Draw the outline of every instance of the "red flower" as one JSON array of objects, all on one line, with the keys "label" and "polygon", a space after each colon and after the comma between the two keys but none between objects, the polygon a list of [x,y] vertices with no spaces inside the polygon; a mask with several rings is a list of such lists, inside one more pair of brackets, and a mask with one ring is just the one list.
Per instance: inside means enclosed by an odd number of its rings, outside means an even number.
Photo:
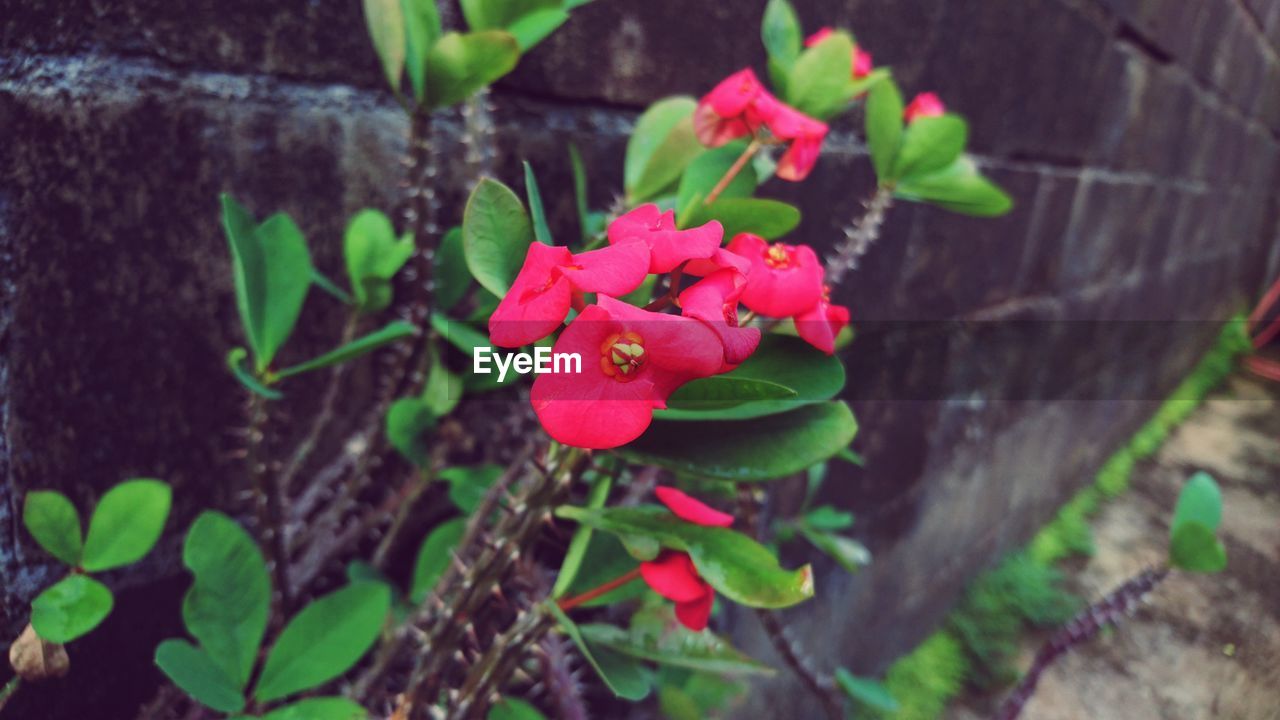
[{"label": "red flower", "polygon": [[822,298],[814,307],[795,316],[794,321],[799,336],[813,346],[829,355],[834,353],[835,338],[850,321],[850,312],[846,307],[830,304],[829,288],[824,287]]},{"label": "red flower", "polygon": [[699,101],[693,117],[696,137],[707,147],[718,147],[738,138],[753,134],[768,118],[769,114],[778,103],[764,88],[752,70],[748,68],[728,76]]},{"label": "red flower", "polygon": [[908,124],[919,118],[936,117],[945,114],[946,107],[935,93],[925,92],[917,95],[907,106],[904,111],[904,118]]},{"label": "red flower", "polygon": [[[744,328],[738,326],[738,304],[746,284],[746,275],[733,267],[713,272],[680,293],[678,300],[683,315],[703,321],[719,336],[724,348],[724,366],[720,369],[726,372],[744,360],[754,352],[760,342],[761,334],[759,328]],[[723,254],[745,261],[745,259],[727,252]]]},{"label": "red flower", "polygon": [[744,233],[736,236],[728,247],[729,251],[745,257],[752,265],[741,298],[742,304],[760,314],[777,318],[789,317],[810,309],[822,298],[824,270],[814,251],[807,245],[770,244],[758,236]]},{"label": "red flower", "polygon": [[790,181],[803,180],[810,172],[818,159],[828,128],[827,124],[809,117],[790,107],[779,103],[768,123],[769,128],[776,138],[790,143],[786,150],[778,160],[776,173],[779,178]]},{"label": "red flower", "polygon": [[609,225],[607,233],[610,245],[619,246],[637,240],[642,241],[649,249],[649,260],[648,273],[664,273],[672,271],[687,260],[710,258],[720,246],[723,238],[723,228],[718,221],[712,221],[699,227],[685,230],[677,230],[673,211],[662,212],[656,204],[644,204],[618,218]]},{"label": "red flower", "polygon": [[502,347],[518,347],[540,340],[555,331],[566,318],[576,293],[593,292],[620,295],[634,289],[645,279],[649,262],[649,252],[645,244],[632,242],[619,244],[589,252],[574,254],[564,247],[534,243],[530,245],[523,265],[510,289],[492,314],[489,321],[490,339],[493,344]]},{"label": "red flower", "polygon": [[576,353],[581,359],[581,372],[566,371],[538,374],[531,391],[532,406],[545,430],[557,441],[576,447],[602,449],[620,446],[637,438],[650,425],[653,409],[665,407],[666,398],[687,380],[716,374],[723,364],[724,350],[716,334],[702,322],[674,315],[648,312],[601,294],[597,304],[589,306],[559,335],[552,353]]},{"label": "red flower", "polygon": [[675,614],[680,623],[692,631],[699,632],[706,628],[714,603],[714,592],[710,585],[699,575],[689,555],[681,551],[665,550],[654,560],[641,563],[640,570],[643,580],[659,595],[675,603]]},{"label": "red flower", "polygon": [[[859,47],[855,46],[853,61],[852,74],[854,79],[859,79],[867,77],[873,69],[872,56],[867,52],[862,51]],[[832,35],[834,31],[831,27],[823,27],[809,36],[804,43],[804,47],[814,47]]]},{"label": "red flower", "polygon": [[[707,625],[714,602],[714,590],[700,575],[688,553],[665,549],[655,560],[641,563],[640,572],[643,579],[659,595],[674,602],[676,618],[691,631],[702,631]],[[675,488],[657,487],[654,493],[677,517],[701,526],[727,527],[733,523],[733,516],[714,509]]]}]

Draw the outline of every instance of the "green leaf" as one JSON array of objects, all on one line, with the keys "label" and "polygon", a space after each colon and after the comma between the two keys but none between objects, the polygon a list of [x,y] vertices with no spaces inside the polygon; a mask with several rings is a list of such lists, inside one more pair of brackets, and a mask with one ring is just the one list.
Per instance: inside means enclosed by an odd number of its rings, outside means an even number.
[{"label": "green leaf", "polygon": [[159,539],[170,510],[172,495],[170,487],[162,481],[151,479],[135,479],[120,483],[109,490],[100,500],[91,518],[83,550],[82,566],[86,571],[95,572],[111,569],[136,562],[146,555]]},{"label": "green leaf", "polygon": [[1216,573],[1226,568],[1227,560],[1225,548],[1212,529],[1196,520],[1185,520],[1172,535],[1169,552],[1171,565],[1191,572]]},{"label": "green leaf", "polygon": [[701,576],[718,592],[737,603],[753,607],[776,608],[792,606],[814,595],[812,573],[808,564],[794,571],[784,570],[769,551],[746,535],[727,528],[702,526],[682,520],[662,507],[617,507],[592,510],[564,505],[556,510],[557,515],[621,536],[636,536],[652,538],[666,547],[687,552]]},{"label": "green leaf", "polygon": [[750,233],[769,239],[777,239],[790,233],[800,222],[801,214],[798,208],[777,200],[753,198],[723,198],[717,200],[709,206],[694,205],[687,226],[697,226],[713,220],[719,221],[724,227],[724,236],[729,239],[741,233]]},{"label": "green leaf", "polygon": [[451,32],[441,36],[427,54],[426,69],[426,105],[438,109],[458,103],[510,72],[516,65],[520,52],[517,39],[508,32],[494,30],[462,34]]},{"label": "green leaf", "polygon": [[474,357],[477,348],[492,348],[486,335],[476,330],[466,323],[458,320],[452,320],[440,314],[434,314],[431,320],[433,328],[449,343],[469,357]]},{"label": "green leaf", "polygon": [[531,215],[534,234],[536,240],[547,245],[554,244],[534,172],[530,164],[526,160],[523,163],[525,175],[526,191]]},{"label": "green leaf", "polygon": [[636,659],[695,670],[727,675],[774,675],[774,669],[747,656],[710,631],[692,632],[673,621],[656,633],[637,632],[634,628],[631,632],[608,624],[586,624],[579,627],[584,638],[594,646],[602,646]]},{"label": "green leaf", "polygon": [[262,328],[265,309],[267,286],[264,255],[262,247],[255,237],[255,220],[230,194],[222,194],[220,198],[224,228],[232,258],[232,267],[237,307],[246,340],[256,355],[260,354]]},{"label": "green leaf", "polygon": [[[637,560],[618,537],[611,534],[592,532],[578,573],[565,594],[569,596],[579,595],[634,570],[637,564]],[[642,582],[632,582],[585,602],[580,607],[599,607],[640,597],[647,593],[647,586]],[[661,548],[660,544],[652,543],[652,553],[646,553],[650,558],[657,555]],[[584,525],[579,528],[592,529]]]},{"label": "green leaf", "polygon": [[607,648],[590,646],[583,637],[579,629],[568,616],[553,603],[549,602],[543,605],[558,621],[562,629],[571,639],[585,658],[608,688],[617,696],[635,702],[645,699],[650,690],[649,678],[639,666]]},{"label": "green leaf", "polygon": [[490,178],[482,178],[473,191],[465,207],[463,225],[463,241],[466,263],[472,274],[482,286],[500,297],[506,293],[523,263],[534,234],[529,219],[517,195],[508,187]]},{"label": "green leaf", "polygon": [[389,344],[417,334],[417,330],[412,324],[397,319],[379,330],[354,340],[308,361],[281,370],[275,375],[280,379],[342,363],[368,353]]},{"label": "green leaf", "polygon": [[261,720],[366,720],[369,716],[368,712],[358,704],[346,698],[340,697],[317,697],[304,699],[292,704],[275,710],[263,716]]},{"label": "green leaf", "polygon": [[476,511],[488,490],[501,475],[504,468],[498,465],[488,464],[470,467],[458,466],[445,469],[439,475],[440,480],[450,482],[449,499],[465,514],[470,514]]},{"label": "green leaf", "polygon": [[221,513],[206,511],[197,518],[188,532],[183,548],[183,563],[194,574],[194,582],[184,598],[182,611],[185,627],[199,642],[211,660],[240,690],[245,687],[252,671],[267,623],[271,597],[271,587],[267,568],[261,552],[250,536],[232,519]]},{"label": "green leaf", "polygon": [[354,300],[351,295],[344,290],[317,269],[313,267],[312,272],[312,283],[318,287],[324,292],[330,295],[344,304],[349,305],[354,304]]},{"label": "green leaf", "polygon": [[895,196],[910,200],[930,202],[949,210],[973,216],[990,217],[1006,214],[1012,207],[1012,200],[1004,191],[980,174],[972,161],[966,157],[962,157],[949,167],[932,174],[901,181],[895,187]]},{"label": "green leaf", "polygon": [[460,0],[460,5],[465,19],[469,27],[475,30],[497,29],[506,28],[529,14],[551,9],[558,9],[562,7],[562,0]]},{"label": "green leaf", "polygon": [[854,517],[852,513],[839,510],[829,505],[823,505],[811,510],[804,515],[803,522],[811,528],[824,531],[837,531],[846,530],[854,525]]},{"label": "green leaf", "polygon": [[437,417],[422,398],[402,398],[395,401],[389,408],[385,422],[385,430],[389,444],[410,462],[419,467],[424,467],[428,460],[428,447],[425,435],[428,430],[435,425]]},{"label": "green leaf", "polygon": [[840,401],[806,406],[786,413],[749,420],[721,422],[707,421],[696,424],[684,422],[654,422],[644,435],[619,451],[627,458],[637,463],[653,464],[708,479],[747,482],[775,479],[803,471],[810,466],[829,458],[851,442],[857,430],[857,424],[848,406]]},{"label": "green leaf", "polygon": [[877,178],[883,183],[889,180],[902,141],[904,105],[900,90],[892,79],[888,79],[873,86],[868,92],[865,110],[865,130],[870,151]]},{"label": "green leaf", "polygon": [[883,683],[869,678],[865,678],[854,675],[844,668],[836,668],[835,675],[836,682],[849,698],[863,708],[873,712],[891,714],[899,711],[900,705]]},{"label": "green leaf", "polygon": [[1184,486],[1179,496],[1171,524],[1171,537],[1180,527],[1189,522],[1197,522],[1213,531],[1217,530],[1220,525],[1222,517],[1222,498],[1220,489],[1214,479],[1208,474],[1202,471],[1196,473]]},{"label": "green leaf", "polygon": [[835,560],[844,569],[849,572],[856,572],[862,567],[870,563],[871,555],[865,546],[855,540],[839,535],[814,528],[802,522],[799,527],[800,531],[812,545]]},{"label": "green leaf", "polygon": [[703,148],[693,131],[692,116],[697,104],[694,98],[686,96],[675,96],[657,100],[640,117],[627,144],[624,167],[624,185],[629,202],[636,203],[650,199],[674,184],[694,157],[701,153]]},{"label": "green leaf", "polygon": [[968,131],[967,122],[952,113],[940,116],[919,118],[906,127],[902,140],[901,148],[891,173],[892,179],[921,177],[948,167],[959,158],[967,143]]},{"label": "green leaf", "polygon": [[[552,599],[561,597],[572,587],[584,560],[593,535],[592,527],[580,524],[572,537],[551,594]],[[587,506],[590,510],[603,507],[612,486],[612,477],[605,475],[597,480],[588,493]]]},{"label": "green leaf", "polygon": [[790,411],[806,405],[831,399],[842,389],[845,382],[844,367],[838,359],[817,351],[806,343],[796,338],[767,334],[762,340],[756,352],[732,372],[711,378],[695,380],[683,386],[679,391],[690,395],[703,392],[699,389],[706,380],[760,380],[792,389],[797,395],[788,399],[764,399],[721,409],[672,409],[655,411],[655,418],[666,420],[726,420],[747,419]]},{"label": "green leaf", "polygon": [[699,382],[686,384],[673,393],[668,401],[668,408],[679,410],[700,410],[733,408],[744,404],[766,400],[790,399],[798,397],[796,390],[770,381],[748,378],[723,375],[706,378]]},{"label": "green leaf", "polygon": [[227,713],[238,712],[244,708],[245,701],[241,690],[209,656],[205,651],[184,640],[169,639],[160,643],[155,652],[154,662],[170,679],[177,686],[198,702],[216,711]]},{"label": "green leaf", "polygon": [[819,44],[804,51],[787,73],[786,92],[787,103],[803,113],[821,120],[827,119],[844,109],[852,97],[849,91],[852,75],[854,45],[849,35],[842,31],[835,31]]},{"label": "green leaf", "polygon": [[442,239],[435,255],[435,296],[437,309],[445,312],[455,306],[465,295],[471,284],[472,279],[465,259],[462,230],[460,226],[455,226],[447,231]]},{"label": "green leaf", "polygon": [[438,418],[448,415],[458,404],[464,393],[463,381],[459,376],[451,372],[443,364],[439,350],[433,346],[431,350],[433,363],[421,396],[422,400],[433,415]]},{"label": "green leaf", "polygon": [[464,535],[467,518],[455,518],[439,524],[427,535],[419,549],[416,559],[411,583],[410,598],[414,603],[421,603],[433,589],[441,576],[452,562],[452,554]]},{"label": "green leaf", "polygon": [[39,638],[52,643],[65,644],[80,637],[96,628],[112,610],[114,600],[110,590],[99,582],[85,575],[71,575],[46,589],[32,601],[31,623]]},{"label": "green leaf", "polygon": [[346,672],[372,647],[381,632],[390,608],[390,592],[385,584],[374,582],[356,582],[312,602],[296,615],[284,628],[268,656],[254,693],[255,700],[267,702],[318,686]]},{"label": "green leaf", "polygon": [[305,240],[300,230],[289,216],[279,213],[266,219],[255,231],[255,236],[262,248],[266,286],[265,303],[262,328],[259,334],[260,345],[257,349],[256,366],[259,372],[265,370],[294,329],[312,280],[313,269]]},{"label": "green leaf", "polygon": [[[680,227],[690,227],[700,205],[745,151],[747,145],[745,141],[738,141],[705,152],[697,156],[688,166],[681,177],[677,193],[676,214]],[[757,177],[753,166],[748,163],[734,177],[717,198],[738,198],[751,196],[757,186]]]},{"label": "green leaf", "polygon": [[793,8],[787,0],[769,0],[764,13],[761,30],[761,38],[771,61],[776,63],[784,70],[789,70],[800,55],[802,47],[802,33],[799,21]]},{"label": "green leaf", "polygon": [[378,312],[390,305],[392,298],[391,279],[411,257],[414,251],[414,239],[410,233],[397,239],[390,219],[380,211],[365,209],[356,214],[347,226],[344,236],[344,253],[346,268],[359,311],[366,313]]},{"label": "green leaf", "polygon": [[487,716],[487,720],[546,720],[545,716],[533,706],[527,702],[516,698],[505,698],[492,706]]},{"label": "green leaf", "polygon": [[74,567],[79,565],[83,543],[81,522],[77,510],[67,497],[56,491],[33,491],[27,493],[24,505],[23,520],[28,531],[42,548],[61,561]]},{"label": "green leaf", "polygon": [[416,100],[420,102],[424,99],[426,86],[426,57],[442,33],[441,21],[435,0],[400,0],[405,28],[405,63]]},{"label": "green leaf", "polygon": [[526,52],[550,35],[568,20],[569,14],[566,10],[558,8],[549,8],[527,14],[509,25],[506,29],[515,37],[522,52]]},{"label": "green leaf", "polygon": [[364,0],[363,4],[367,28],[375,49],[380,59],[384,73],[393,90],[398,92],[406,57],[406,34],[403,11],[399,0]]},{"label": "green leaf", "polygon": [[226,360],[226,365],[236,379],[246,388],[252,392],[270,400],[275,400],[283,398],[283,394],[268,387],[259,380],[245,364],[249,353],[243,348],[238,347],[229,350]]},{"label": "green leaf", "polygon": [[587,172],[580,153],[575,145],[570,143],[568,149],[572,173],[575,203],[575,208],[577,213],[582,240],[586,242],[590,236],[589,219],[590,210]]}]

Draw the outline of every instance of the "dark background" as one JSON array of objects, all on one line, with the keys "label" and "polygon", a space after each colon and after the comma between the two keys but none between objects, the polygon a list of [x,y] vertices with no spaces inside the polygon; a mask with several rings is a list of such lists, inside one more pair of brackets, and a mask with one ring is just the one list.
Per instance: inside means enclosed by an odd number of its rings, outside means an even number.
[{"label": "dark background", "polygon": [[[837,294],[867,330],[847,352],[866,471],[843,470],[827,484],[829,499],[854,510],[876,562],[857,576],[820,571],[820,598],[788,614],[819,663],[875,673],[927,635],[972,575],[1024,541],[1145,417],[1280,263],[1276,244],[1277,136],[1280,126],[1280,2],[1273,0],[796,0],[806,30],[829,24],[851,27],[879,64],[891,65],[906,94],[932,89],[972,122],[971,150],[1018,203],[1007,218],[980,221],[904,204],[894,209],[883,236]],[[74,669],[49,717],[83,717],[84,702],[101,718],[127,717],[154,692],[150,653],[159,639],[177,631],[176,539],[198,508],[227,503],[243,397],[222,366],[226,348],[240,343],[215,195],[231,190],[259,215],[285,209],[299,221],[322,268],[338,275],[341,229],[355,209],[396,207],[407,124],[383,84],[357,0],[0,1],[0,635],[17,636],[32,598],[55,571],[20,529],[20,500],[28,488],[59,487],[82,506],[128,475],[159,476],[175,484],[178,504],[169,542],[144,566],[109,578],[122,593],[108,625],[70,648]],[[466,131],[460,112],[450,113],[435,125],[442,224],[455,221],[470,180],[485,170],[520,188],[519,160],[532,161],[556,218],[571,215],[567,142],[582,149],[593,179],[592,205],[607,207],[620,187],[623,147],[639,110],[668,93],[701,94],[725,74],[763,59],[757,31],[764,3],[596,0],[521,62]],[[800,186],[771,182],[763,192],[800,204],[806,218],[793,240],[829,247],[873,189],[868,163],[851,119],[837,124],[814,176]],[[330,344],[340,314],[334,304],[315,293],[293,354]],[[756,689],[769,706],[806,717],[803,695],[784,672]],[[748,613],[732,616],[739,639],[754,655],[772,657]],[[965,332],[913,332],[904,321],[947,321]],[[296,392],[285,411],[306,418],[316,393]],[[345,393],[345,411],[363,406],[366,395]]]}]

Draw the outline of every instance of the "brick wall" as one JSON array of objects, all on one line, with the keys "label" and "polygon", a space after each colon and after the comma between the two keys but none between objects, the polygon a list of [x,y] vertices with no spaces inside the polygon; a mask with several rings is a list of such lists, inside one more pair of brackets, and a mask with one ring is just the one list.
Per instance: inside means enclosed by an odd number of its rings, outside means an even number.
[{"label": "brick wall", "polygon": [[[1243,305],[1280,264],[1275,196],[1280,120],[1280,2],[1273,0],[796,0],[804,22],[851,25],[879,63],[892,65],[906,91],[933,89],[972,121],[972,150],[1017,199],[1016,211],[999,220],[974,220],[911,205],[895,207],[882,237],[838,294],[852,307],[861,335],[849,351],[851,396],[864,429],[855,446],[870,460],[866,471],[840,470],[826,488],[831,500],[854,509],[877,562],[856,577],[820,572],[821,599],[793,613],[797,633],[821,661],[873,672],[927,635],[971,575],[1023,541],[1147,414],[1216,334],[1218,322]],[[214,197],[232,190],[259,214],[286,209],[300,222],[322,267],[338,272],[341,227],[360,206],[395,207],[406,124],[383,87],[355,0],[324,2],[231,0],[26,3],[0,0],[0,347],[0,510],[1,626],[9,633],[51,571],[17,536],[17,499],[25,488],[56,485],[85,501],[126,474],[170,478],[181,496],[213,504],[225,498],[240,409],[221,357],[238,338]],[[727,72],[763,60],[756,33],[763,3],[596,0],[529,57],[491,96],[489,153],[467,158],[457,140],[466,127],[456,112],[436,125],[444,221],[455,220],[466,179],[485,169],[516,185],[520,159],[532,161],[555,217],[571,212],[566,143],[581,147],[592,173],[594,205],[606,206],[620,183],[625,138],[640,109],[662,95],[703,91]],[[764,191],[798,204],[806,216],[795,239],[828,246],[872,190],[867,160],[851,121],[840,122],[811,181]],[[85,645],[147,663],[153,641],[177,621],[140,617]],[[322,346],[338,310],[313,299],[321,317],[301,329],[303,344]],[[796,691],[784,673],[757,690],[769,702],[797,711]],[[122,708],[148,694],[146,676],[129,690],[98,688]],[[745,614],[736,631],[751,651],[770,655]],[[161,573],[159,563],[117,583],[141,588]],[[290,411],[305,417],[311,392],[298,392]]]}]

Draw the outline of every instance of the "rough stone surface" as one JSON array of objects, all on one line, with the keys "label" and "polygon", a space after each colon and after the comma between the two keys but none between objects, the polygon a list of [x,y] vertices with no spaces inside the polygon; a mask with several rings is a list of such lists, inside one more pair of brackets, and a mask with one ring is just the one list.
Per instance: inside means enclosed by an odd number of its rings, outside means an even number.
[{"label": "rough stone surface", "polygon": [[[851,508],[878,561],[855,578],[822,568],[819,599],[790,616],[820,662],[873,673],[928,634],[972,574],[1024,540],[1143,419],[1217,333],[1217,323],[1241,307],[1278,268],[1276,171],[1280,168],[1280,3],[1240,0],[991,0],[977,4],[932,0],[797,0],[804,23],[852,26],[879,63],[891,65],[908,93],[934,89],[972,121],[972,145],[985,169],[1011,189],[1018,208],[1006,218],[978,222],[903,203],[837,297],[851,306],[861,335],[846,354],[867,470],[840,469],[828,485],[829,500]],[[0,446],[0,631],[16,636],[31,598],[55,573],[19,527],[22,495],[30,487],[60,487],[84,507],[123,476],[156,474],[174,482],[179,500],[168,551],[197,508],[229,501],[243,410],[221,359],[238,342],[225,247],[216,216],[216,193],[232,191],[260,216],[281,209],[297,218],[322,269],[338,275],[341,227],[361,206],[395,209],[407,126],[382,81],[355,2],[27,2],[0,0]],[[615,200],[627,134],[640,108],[665,94],[703,92],[722,76],[747,64],[764,69],[757,28],[763,4],[595,1],[528,57],[492,94],[490,159],[468,158],[457,140],[466,129],[459,113],[448,113],[436,124],[442,224],[454,222],[478,166],[519,187],[521,159],[534,164],[557,230],[574,233],[567,144],[580,148],[592,175],[591,205],[605,209]],[[799,204],[805,219],[794,239],[826,248],[859,213],[873,181],[852,121],[841,120],[812,179],[801,186],[770,182],[763,193]],[[176,626],[181,579],[161,579],[159,559],[149,569],[110,578],[121,594],[119,631],[71,648],[72,664],[113,656],[109,640],[131,633],[139,661]],[[332,342],[339,310],[316,294],[291,352],[301,357]],[[757,688],[764,706],[805,717],[814,710],[785,673]],[[126,717],[156,679],[144,676],[101,717]],[[301,388],[282,413],[286,419],[313,413],[317,386]],[[342,410],[362,408],[374,369],[365,364]],[[146,622],[143,597],[170,599],[173,614]],[[746,616],[737,628],[748,650],[770,654]],[[108,698],[104,675],[76,686],[86,698]],[[77,717],[69,705],[48,717]]]}]

